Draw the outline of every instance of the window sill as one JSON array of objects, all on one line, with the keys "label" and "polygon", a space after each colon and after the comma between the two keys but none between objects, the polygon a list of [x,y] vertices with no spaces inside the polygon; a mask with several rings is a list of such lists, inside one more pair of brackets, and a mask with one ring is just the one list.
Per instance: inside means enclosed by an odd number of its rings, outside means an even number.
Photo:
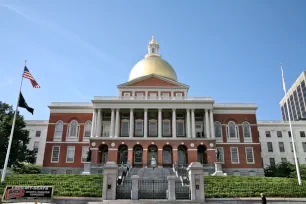
[{"label": "window sill", "polygon": [[227,142],[240,143],[240,139],[239,138],[235,139],[227,138]]},{"label": "window sill", "polygon": [[62,138],[53,138],[53,141],[58,142],[62,141]]},{"label": "window sill", "polygon": [[72,141],[76,142],[80,139],[77,137],[68,137],[67,136],[66,141]]}]

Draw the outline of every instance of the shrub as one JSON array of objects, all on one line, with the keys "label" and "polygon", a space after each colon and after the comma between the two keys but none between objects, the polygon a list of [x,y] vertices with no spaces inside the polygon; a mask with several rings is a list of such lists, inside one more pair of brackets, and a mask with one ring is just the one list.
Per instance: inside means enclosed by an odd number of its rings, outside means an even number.
[{"label": "shrub", "polygon": [[265,176],[268,177],[290,177],[291,172],[294,171],[295,167],[293,164],[286,162],[281,162],[276,165],[272,165],[268,166],[264,169]]},{"label": "shrub", "polygon": [[12,171],[17,174],[39,174],[40,172],[41,167],[38,165],[33,164],[24,162],[18,162],[14,165],[13,166]]}]

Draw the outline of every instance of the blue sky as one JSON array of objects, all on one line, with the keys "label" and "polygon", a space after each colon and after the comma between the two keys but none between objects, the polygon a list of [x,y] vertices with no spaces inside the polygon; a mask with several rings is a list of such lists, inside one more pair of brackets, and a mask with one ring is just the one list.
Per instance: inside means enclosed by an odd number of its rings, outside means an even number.
[{"label": "blue sky", "polygon": [[166,1],[162,0],[154,1],[104,1],[96,0],[86,1],[76,0],[30,1],[0,0],[0,69],[1,73],[0,90],[0,100],[15,106],[24,60],[28,60],[27,66],[42,88],[33,90],[29,81],[24,81],[22,92],[29,105],[36,109],[34,116],[21,109],[26,119],[49,119],[49,110],[47,106],[52,102],[88,102],[95,96],[104,96],[117,95],[116,85],[127,81],[130,70],[146,53],[149,40],[153,34],[160,44],[160,53],[176,70],[179,81],[190,85],[189,96],[212,96],[217,103],[256,103],[258,107],[257,118],[264,120],[281,119],[279,102],[283,96],[279,63],[283,63],[288,88],[306,67],[306,1],[201,1]]}]

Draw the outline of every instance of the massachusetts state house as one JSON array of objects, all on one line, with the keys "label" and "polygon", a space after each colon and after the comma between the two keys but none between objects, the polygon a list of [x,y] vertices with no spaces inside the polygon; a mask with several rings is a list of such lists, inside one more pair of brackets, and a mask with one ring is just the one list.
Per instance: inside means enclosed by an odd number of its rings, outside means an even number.
[{"label": "massachusetts state house", "polygon": [[216,103],[212,97],[188,97],[189,86],[179,81],[176,73],[173,67],[159,55],[159,45],[153,36],[148,45],[148,53],[131,70],[128,81],[117,86],[119,95],[115,96],[95,96],[90,103],[56,102],[50,104],[50,116],[44,156],[43,169],[44,173],[69,172],[82,172],[84,164],[90,159],[92,168],[102,166],[108,161],[114,161],[118,164],[129,162],[132,166],[145,167],[150,167],[153,158],[156,162],[158,167],[170,167],[174,165],[182,165],[197,161],[202,163],[207,172],[214,172],[214,164],[217,160],[216,152],[218,152],[218,161],[222,163],[223,171],[230,175],[263,175],[259,138],[256,121],[256,104],[237,104]]}]

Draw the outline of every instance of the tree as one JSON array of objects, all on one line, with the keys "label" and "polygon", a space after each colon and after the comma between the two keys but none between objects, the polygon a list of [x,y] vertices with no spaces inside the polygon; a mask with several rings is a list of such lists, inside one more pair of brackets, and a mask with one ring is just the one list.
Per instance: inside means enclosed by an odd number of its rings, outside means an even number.
[{"label": "tree", "polygon": [[286,162],[281,162],[276,165],[272,165],[268,166],[264,169],[265,175],[265,176],[270,177],[290,177],[291,172],[295,170],[295,168],[293,164]]},{"label": "tree", "polygon": [[[304,164],[300,165],[299,166],[301,179],[305,180],[306,178],[306,165]],[[294,164],[292,167],[292,172],[290,173],[290,177],[293,178],[297,178],[297,174],[296,169]]]},{"label": "tree", "polygon": [[[28,131],[24,129],[26,125],[24,121],[23,116],[19,115],[19,111],[16,118],[15,127],[12,143],[9,160],[8,165],[9,167],[19,162],[23,162],[34,163],[36,158],[34,151],[28,150],[27,145],[30,140]],[[0,168],[3,168],[7,151],[9,140],[12,125],[13,121],[14,113],[12,106],[9,105],[0,101]]]},{"label": "tree", "polygon": [[28,163],[24,162],[16,162],[18,163],[14,164],[12,169],[14,173],[19,174],[39,174],[40,172],[40,166],[38,165]]}]

